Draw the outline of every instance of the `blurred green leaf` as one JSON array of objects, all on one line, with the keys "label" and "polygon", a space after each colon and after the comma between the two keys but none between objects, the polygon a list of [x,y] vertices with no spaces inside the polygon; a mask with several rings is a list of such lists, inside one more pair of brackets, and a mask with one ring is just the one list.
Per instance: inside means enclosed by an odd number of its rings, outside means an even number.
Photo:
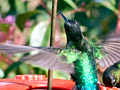
[{"label": "blurred green leaf", "polygon": [[[32,32],[30,39],[30,45],[33,46],[41,46],[43,41],[44,41],[45,33],[46,33],[48,27],[47,23],[49,22],[47,21],[43,21],[41,22],[37,25],[35,27]],[[47,42],[49,41],[45,41]],[[44,42],[44,43],[45,43],[45,42]]]},{"label": "blurred green leaf", "polygon": [[40,13],[40,11],[36,10],[35,11],[31,11],[21,14],[18,15],[16,21],[17,26],[19,27],[22,32],[24,28],[24,24],[27,19],[36,14]]},{"label": "blurred green leaf", "polygon": [[22,64],[22,62],[18,61],[16,62],[15,62],[8,67],[4,73],[5,74],[3,78],[6,78],[11,71],[16,68],[19,67],[20,64]]},{"label": "blurred green leaf", "polygon": [[13,78],[17,75],[15,71],[12,71],[8,74],[7,78]]},{"label": "blurred green leaf", "polygon": [[118,14],[118,9],[115,8],[115,3],[116,5],[115,0],[96,0],[96,2],[109,9],[115,13]]},{"label": "blurred green leaf", "polygon": [[16,10],[18,14],[23,13],[26,11],[25,6],[26,8],[25,3],[22,2],[22,0],[15,0],[15,2]]},{"label": "blurred green leaf", "polygon": [[69,80],[70,78],[68,76],[69,74],[58,71],[54,71],[53,74],[53,78],[64,79],[65,79]]},{"label": "blurred green leaf", "polygon": [[27,64],[22,63],[19,67],[20,71],[22,74],[26,74],[29,73],[30,69]]},{"label": "blurred green leaf", "polygon": [[46,70],[42,69],[38,67],[37,67],[32,68],[34,69],[34,73],[36,74],[45,75],[47,74]]},{"label": "blurred green leaf", "polygon": [[5,33],[9,31],[9,26],[11,25],[4,23],[2,24],[0,24],[0,30],[5,32]]},{"label": "blurred green leaf", "polygon": [[94,0],[99,3],[108,2],[112,5],[115,6],[116,3],[115,0]]},{"label": "blurred green leaf", "polygon": [[50,36],[50,31],[51,27],[50,24],[47,28],[47,29],[44,35],[43,40],[41,44],[41,46],[47,46]]},{"label": "blurred green leaf", "polygon": [[62,0],[71,6],[72,8],[76,9],[77,7],[75,3],[71,0]]},{"label": "blurred green leaf", "polygon": [[4,73],[2,69],[0,67],[0,78],[4,77]]}]

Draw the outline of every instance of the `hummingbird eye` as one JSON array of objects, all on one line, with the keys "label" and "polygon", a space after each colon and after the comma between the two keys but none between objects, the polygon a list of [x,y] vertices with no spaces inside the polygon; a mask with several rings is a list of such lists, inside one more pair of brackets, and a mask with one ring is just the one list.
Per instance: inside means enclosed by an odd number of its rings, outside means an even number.
[{"label": "hummingbird eye", "polygon": [[111,80],[112,86],[115,86],[117,83],[115,79],[115,77],[111,76]]},{"label": "hummingbird eye", "polygon": [[115,83],[115,79],[111,81],[113,82],[111,83]]},{"label": "hummingbird eye", "polygon": [[69,20],[69,24],[72,25],[76,25],[77,23],[77,21],[75,20]]},{"label": "hummingbird eye", "polygon": [[77,23],[76,20],[74,20],[70,22],[70,24],[75,25]]},{"label": "hummingbird eye", "polygon": [[65,22],[65,25],[68,26],[73,26],[77,25],[77,21],[75,20],[69,20]]}]

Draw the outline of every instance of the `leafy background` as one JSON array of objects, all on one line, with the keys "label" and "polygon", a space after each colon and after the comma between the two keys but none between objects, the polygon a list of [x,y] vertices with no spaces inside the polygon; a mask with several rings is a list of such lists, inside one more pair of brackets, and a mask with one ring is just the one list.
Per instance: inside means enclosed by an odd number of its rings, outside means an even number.
[{"label": "leafy background", "polygon": [[[1,43],[14,44],[21,45],[40,46],[49,46],[49,42],[51,22],[52,1],[53,0],[0,0],[0,41]],[[80,23],[82,31],[85,36],[90,42],[94,42],[98,41],[101,36],[109,32],[113,31],[118,32],[119,30],[120,25],[119,14],[119,0],[58,0],[58,6],[57,10],[61,11],[68,19],[74,19],[78,21]],[[0,53],[0,78],[12,78],[16,75],[25,74],[43,74],[47,76],[47,69],[39,68],[34,66],[19,62],[19,58],[23,56],[23,54],[17,54],[13,56],[7,55]],[[57,21],[55,35],[55,47],[65,47],[66,41],[66,37],[64,29],[64,21],[59,14],[58,16],[57,14]],[[56,78],[60,78],[69,79],[69,75],[65,73],[54,71],[53,77]]]}]

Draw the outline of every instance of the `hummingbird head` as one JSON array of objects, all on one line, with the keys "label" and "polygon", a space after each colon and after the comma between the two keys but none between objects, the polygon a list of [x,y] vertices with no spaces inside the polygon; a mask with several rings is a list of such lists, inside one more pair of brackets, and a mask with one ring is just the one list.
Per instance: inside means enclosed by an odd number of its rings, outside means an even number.
[{"label": "hummingbird head", "polygon": [[114,76],[110,74],[111,75],[103,77],[103,81],[106,86],[111,87],[115,87],[117,83],[115,77]]},{"label": "hummingbird head", "polygon": [[59,12],[65,21],[65,22],[64,26],[67,37],[67,40],[70,41],[77,42],[82,40],[82,35],[79,23],[75,20],[68,20],[59,10]]}]

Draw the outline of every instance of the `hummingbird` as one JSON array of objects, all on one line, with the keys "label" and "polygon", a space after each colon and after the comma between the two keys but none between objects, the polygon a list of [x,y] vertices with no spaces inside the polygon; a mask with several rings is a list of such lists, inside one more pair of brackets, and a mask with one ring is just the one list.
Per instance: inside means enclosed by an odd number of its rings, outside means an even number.
[{"label": "hummingbird", "polygon": [[120,61],[117,62],[113,65],[112,65],[105,70],[103,74],[103,82],[106,86],[111,87],[116,87],[120,88]]},{"label": "hummingbird", "polygon": [[7,54],[23,53],[27,53],[33,51],[38,51],[38,53],[34,55],[29,55],[21,58],[20,61],[37,66],[38,67],[45,67],[52,70],[58,70],[63,72],[70,73],[70,74],[72,78],[75,82],[76,86],[76,90],[99,90],[99,88],[97,82],[97,70],[96,63],[98,63],[100,67],[107,67],[118,61],[119,59],[120,54],[118,52],[120,49],[119,41],[120,41],[118,38],[120,35],[120,34],[116,35],[112,34],[103,39],[102,41],[96,44],[89,43],[85,38],[82,33],[81,30],[79,23],[75,20],[71,20],[67,19],[59,10],[60,15],[62,16],[65,21],[64,26],[67,39],[67,41],[66,48],[48,47],[40,47],[28,46],[12,45],[8,45],[1,43],[0,46],[0,50]]}]

